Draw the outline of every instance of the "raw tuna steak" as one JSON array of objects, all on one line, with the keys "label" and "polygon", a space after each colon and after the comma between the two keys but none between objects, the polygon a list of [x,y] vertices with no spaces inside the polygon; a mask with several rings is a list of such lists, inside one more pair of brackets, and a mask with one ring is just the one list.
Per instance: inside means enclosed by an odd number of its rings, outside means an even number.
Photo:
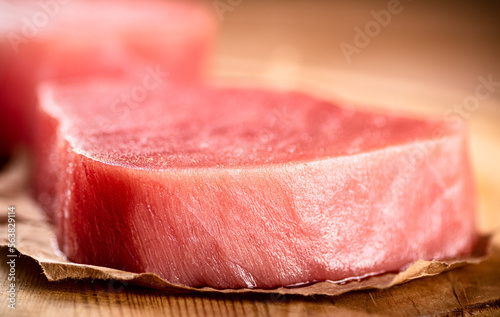
[{"label": "raw tuna steak", "polygon": [[[373,113],[334,104],[297,93],[278,93],[256,90],[166,87],[152,91],[139,106],[118,111],[110,107],[129,84],[95,82],[77,85],[48,85],[40,91],[41,130],[39,143],[46,145],[39,160],[40,195],[50,198],[55,217],[59,247],[71,261],[111,267],[136,272],[152,272],[173,283],[197,287],[208,285],[217,288],[267,288],[328,280],[338,280],[379,272],[396,271],[419,259],[443,259],[469,254],[475,242],[474,199],[466,147],[466,128],[449,125],[445,122]],[[43,191],[55,187],[55,193]]]},{"label": "raw tuna steak", "polygon": [[35,85],[41,80],[66,80],[96,75],[118,77],[128,73],[140,79],[148,74],[148,69],[159,69],[167,75],[164,79],[187,82],[201,80],[214,31],[214,22],[210,13],[204,6],[194,4],[168,1],[91,0],[51,1],[0,1],[0,151],[9,149],[29,137],[30,117],[34,109]]}]

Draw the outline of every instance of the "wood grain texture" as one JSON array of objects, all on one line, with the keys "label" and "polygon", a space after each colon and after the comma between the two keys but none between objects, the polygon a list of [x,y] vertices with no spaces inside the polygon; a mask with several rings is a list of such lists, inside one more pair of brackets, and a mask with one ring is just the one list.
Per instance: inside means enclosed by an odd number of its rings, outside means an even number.
[{"label": "wood grain texture", "polygon": [[[479,1],[470,6],[454,2],[400,1],[405,8],[348,64],[338,46],[343,41],[353,44],[354,27],[362,27],[373,18],[369,12],[383,10],[389,1],[283,1],[245,0],[224,15],[213,72],[222,82],[237,83],[232,78],[282,89],[305,89],[329,97],[338,96],[366,104],[441,116],[475,92],[479,76],[490,76],[500,82],[500,28],[498,22],[498,3]],[[36,263],[28,259],[20,259],[16,266],[17,284],[17,310],[9,310],[5,299],[8,288],[6,254],[0,254],[0,316],[323,316],[355,316],[378,315],[409,316],[500,316],[500,244],[497,240],[491,258],[480,264],[467,266],[433,277],[423,278],[384,290],[359,291],[333,297],[309,297],[266,295],[174,294],[106,281],[68,281],[49,283]],[[466,119],[470,123],[472,155],[477,178],[480,209],[478,224],[484,230],[491,231],[500,227],[500,86],[475,110],[467,113]]]},{"label": "wood grain texture", "polygon": [[[231,316],[364,316],[368,314],[407,316],[428,315],[456,316],[482,314],[499,315],[500,309],[500,250],[496,249],[492,257],[481,264],[468,266],[433,277],[423,278],[385,290],[357,291],[334,297],[318,296],[312,297],[269,295],[244,295],[198,294],[193,293],[177,294],[131,286],[114,281],[76,281],[48,282],[35,262],[22,257],[17,265],[18,290],[17,295],[17,307],[15,311],[10,310],[4,302],[0,306],[0,316],[46,316]],[[7,276],[8,268],[3,261],[0,265],[0,276]],[[2,293],[8,288],[7,281],[3,278],[1,284]],[[6,256],[4,251],[0,256],[4,260]]]}]

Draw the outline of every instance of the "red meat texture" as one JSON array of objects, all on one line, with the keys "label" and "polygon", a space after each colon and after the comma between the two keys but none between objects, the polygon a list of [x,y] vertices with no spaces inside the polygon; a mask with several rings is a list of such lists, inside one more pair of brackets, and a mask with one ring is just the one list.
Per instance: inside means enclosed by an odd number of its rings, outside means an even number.
[{"label": "red meat texture", "polygon": [[374,273],[398,271],[419,259],[446,259],[470,254],[477,237],[474,215],[474,193],[467,153],[466,128],[435,120],[357,110],[346,104],[334,104],[299,93],[256,90],[165,86],[150,93],[140,106],[119,112],[111,106],[127,84],[101,81],[69,85],[46,85],[40,91],[40,144],[38,164],[38,196],[54,219],[60,250],[72,261],[138,272],[155,273],[169,282],[193,287],[210,286],[216,288],[271,288],[330,280],[335,281]]},{"label": "red meat texture", "polygon": [[[139,1],[127,0],[15,1],[0,0],[0,152],[8,152],[21,143],[29,143],[32,134],[33,114],[36,102],[35,97],[36,84],[45,80],[59,81],[80,80],[84,77],[134,77],[137,83],[152,87],[159,81],[193,82],[202,80],[215,32],[215,22],[209,9],[200,4],[175,1],[163,1],[153,0]],[[154,75],[152,79],[146,78]]]}]

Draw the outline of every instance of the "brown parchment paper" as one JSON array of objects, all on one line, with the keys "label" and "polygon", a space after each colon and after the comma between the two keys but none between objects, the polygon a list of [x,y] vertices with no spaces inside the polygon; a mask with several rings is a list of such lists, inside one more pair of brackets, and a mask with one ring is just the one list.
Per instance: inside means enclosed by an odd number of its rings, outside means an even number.
[{"label": "brown parchment paper", "polygon": [[187,287],[170,283],[153,274],[145,273],[140,274],[103,267],[73,263],[68,261],[57,250],[53,228],[46,220],[39,207],[30,196],[28,180],[29,180],[30,160],[26,153],[20,153],[5,167],[0,171],[0,249],[8,248],[7,231],[7,214],[9,206],[16,206],[16,248],[19,253],[36,261],[49,281],[57,281],[67,279],[114,280],[145,287],[174,291],[185,291],[232,293],[266,293],[308,295],[337,295],[354,290],[386,288],[425,276],[431,276],[467,264],[478,263],[487,258],[492,238],[486,235],[481,238],[476,249],[470,257],[453,259],[445,261],[429,261],[419,260],[400,273],[385,273],[356,280],[352,280],[342,283],[322,282],[296,287],[284,287],[273,289],[229,289],[221,290],[208,287],[198,288]]}]

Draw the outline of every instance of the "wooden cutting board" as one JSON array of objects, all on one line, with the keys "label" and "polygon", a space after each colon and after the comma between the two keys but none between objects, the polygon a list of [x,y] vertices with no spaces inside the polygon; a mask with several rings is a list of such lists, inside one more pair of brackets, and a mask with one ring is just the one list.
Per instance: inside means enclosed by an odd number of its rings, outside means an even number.
[{"label": "wooden cutting board", "polygon": [[[453,2],[401,1],[402,12],[392,15],[391,22],[372,38],[369,44],[348,62],[340,47],[341,42],[354,43],[355,27],[363,28],[374,18],[372,13],[386,9],[388,1],[362,1],[354,3],[347,1],[259,1],[244,0],[224,13],[221,20],[221,35],[213,68],[216,83],[264,85],[276,89],[301,89],[329,98],[339,97],[372,106],[443,116],[474,94],[481,77],[500,81],[500,31],[496,16],[498,9],[496,4],[478,4],[470,8]],[[0,254],[0,316],[300,316],[431,315],[463,316],[468,315],[500,316],[500,241],[496,239],[491,258],[480,264],[467,266],[433,277],[423,278],[384,290],[358,291],[334,297],[311,297],[266,295],[176,294],[142,288],[111,281],[69,281],[49,283],[35,262],[22,257],[16,265],[17,289],[17,309],[12,311],[7,307],[8,269],[5,253]],[[500,228],[500,86],[485,98],[477,108],[462,115],[471,125],[471,150],[478,187],[479,207],[478,223],[482,230],[491,231]],[[217,2],[208,1],[210,6]]]}]

